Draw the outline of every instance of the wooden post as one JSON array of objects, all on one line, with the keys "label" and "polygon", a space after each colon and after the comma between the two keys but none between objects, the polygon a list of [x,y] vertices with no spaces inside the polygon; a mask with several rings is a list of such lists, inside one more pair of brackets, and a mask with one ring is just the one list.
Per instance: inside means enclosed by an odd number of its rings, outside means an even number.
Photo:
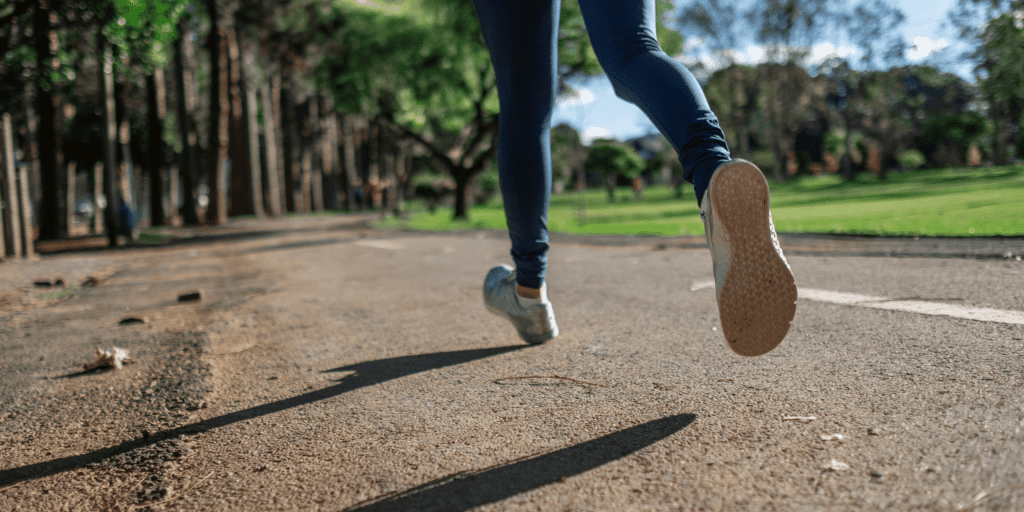
[{"label": "wooden post", "polygon": [[11,242],[10,251],[14,259],[19,259],[21,252],[21,241],[18,208],[18,201],[16,171],[14,167],[13,134],[10,114],[5,113],[2,118],[4,158],[5,168],[4,176],[6,197],[3,199],[6,204],[6,219]]},{"label": "wooden post", "polygon": [[24,166],[20,170],[21,219],[22,221],[21,231],[23,238],[24,256],[30,259],[34,257],[34,243],[32,213],[32,205],[29,188],[29,182],[28,171]]},{"label": "wooden post", "polygon": [[103,195],[103,175],[104,165],[102,161],[97,161],[94,166],[93,172],[94,184],[93,195],[92,193],[94,207],[93,218],[93,232],[98,234],[103,232],[103,214],[104,208],[101,208],[101,198]]}]

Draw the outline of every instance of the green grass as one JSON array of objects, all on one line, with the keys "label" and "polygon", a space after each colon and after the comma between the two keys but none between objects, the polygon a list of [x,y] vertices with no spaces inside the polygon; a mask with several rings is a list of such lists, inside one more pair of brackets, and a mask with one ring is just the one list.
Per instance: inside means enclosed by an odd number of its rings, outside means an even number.
[{"label": "green grass", "polygon": [[[877,175],[863,174],[850,183],[837,176],[802,177],[785,183],[771,182],[773,219],[779,232],[943,236],[1024,236],[1024,166],[910,171],[891,174],[883,182]],[[553,232],[580,234],[649,234],[671,236],[703,234],[703,227],[691,187],[685,186],[683,199],[676,199],[672,188],[664,187],[645,188],[643,201],[635,201],[632,190],[624,188],[617,191],[617,202],[609,205],[606,190],[590,190],[585,193],[569,192],[552,196],[548,228]],[[453,222],[451,208],[440,208],[434,213],[415,211],[407,219],[383,221],[385,226],[434,231],[477,229],[506,229],[500,197],[471,209],[469,221]]]}]

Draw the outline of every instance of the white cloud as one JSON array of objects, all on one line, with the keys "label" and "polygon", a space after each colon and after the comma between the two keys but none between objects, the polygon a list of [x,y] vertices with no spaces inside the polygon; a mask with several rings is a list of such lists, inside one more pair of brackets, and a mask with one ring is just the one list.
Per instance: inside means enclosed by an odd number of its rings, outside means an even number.
[{"label": "white cloud", "polygon": [[592,126],[583,130],[581,136],[581,140],[584,145],[589,146],[595,139],[604,138],[610,138],[610,133],[608,129],[602,127]]},{"label": "white cloud", "polygon": [[923,36],[913,37],[913,43],[910,50],[907,55],[908,59],[915,61],[923,60],[932,54],[950,45],[945,39],[940,39],[934,40],[928,37]]},{"label": "white cloud", "polygon": [[857,49],[846,47],[837,47],[829,43],[820,43],[812,47],[809,57],[809,61],[814,64],[819,64],[830,58],[837,57],[845,59],[856,55],[860,53]]},{"label": "white cloud", "polygon": [[572,93],[561,98],[558,102],[559,105],[564,106],[579,106],[589,104],[595,100],[595,96],[589,89],[583,88],[575,88]]},{"label": "white cloud", "polygon": [[746,64],[759,64],[764,62],[766,53],[763,47],[757,46],[749,46],[746,50],[745,54],[738,54],[738,60]]},{"label": "white cloud", "polygon": [[[699,53],[696,60],[684,59],[679,60],[685,65],[691,65],[698,64],[710,73],[734,63],[754,66],[765,63],[769,59],[768,52],[764,46],[756,45],[751,45],[742,50],[727,49],[717,50],[713,52],[704,51]],[[807,65],[817,65],[832,57],[850,58],[858,56],[860,51],[854,48],[834,45],[830,43],[820,43],[813,46],[804,60]]]}]

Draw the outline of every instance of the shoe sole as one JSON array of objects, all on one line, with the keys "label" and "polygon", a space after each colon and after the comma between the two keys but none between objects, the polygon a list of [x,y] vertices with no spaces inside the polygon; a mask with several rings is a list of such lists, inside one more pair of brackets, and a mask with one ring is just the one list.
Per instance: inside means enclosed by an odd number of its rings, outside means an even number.
[{"label": "shoe sole", "polygon": [[542,334],[534,335],[523,332],[528,328],[529,321],[523,320],[513,317],[500,309],[490,306],[485,303],[485,307],[490,313],[510,321],[516,329],[517,333],[522,340],[530,344],[541,344],[551,340],[558,336],[558,331],[557,326],[552,330]]},{"label": "shoe sole", "polygon": [[739,355],[754,356],[765,354],[779,345],[788,332],[796,311],[797,290],[794,278],[787,264],[775,249],[769,230],[769,187],[760,170],[748,162],[733,162],[718,170],[713,176],[714,195],[709,196],[716,229],[722,234],[730,250],[729,268],[718,296],[718,303],[723,332],[730,348]]}]

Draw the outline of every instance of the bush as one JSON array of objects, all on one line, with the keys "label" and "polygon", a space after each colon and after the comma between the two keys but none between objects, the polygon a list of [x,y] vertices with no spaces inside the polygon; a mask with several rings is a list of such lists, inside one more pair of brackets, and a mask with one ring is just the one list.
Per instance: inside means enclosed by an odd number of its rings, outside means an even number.
[{"label": "bush", "polygon": [[922,166],[926,163],[926,158],[922,152],[916,149],[908,149],[898,154],[897,159],[902,167],[909,169],[916,169]]}]

